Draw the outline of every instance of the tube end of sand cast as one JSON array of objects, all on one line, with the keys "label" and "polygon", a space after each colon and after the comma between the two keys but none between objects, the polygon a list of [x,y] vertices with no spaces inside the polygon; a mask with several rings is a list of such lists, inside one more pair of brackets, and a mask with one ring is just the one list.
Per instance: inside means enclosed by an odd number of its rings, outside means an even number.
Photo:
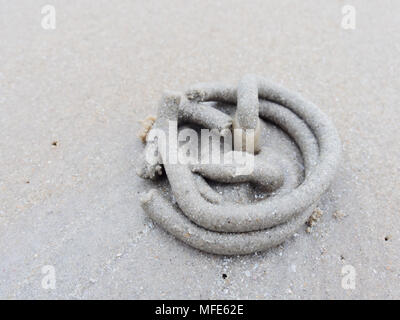
[{"label": "tube end of sand cast", "polygon": [[151,189],[151,190],[141,196],[140,200],[142,207],[145,206],[152,201],[157,192],[157,190],[155,189]]},{"label": "tube end of sand cast", "polygon": [[165,90],[162,95],[162,100],[165,104],[170,105],[179,105],[181,101],[182,94],[179,92],[167,90]]}]

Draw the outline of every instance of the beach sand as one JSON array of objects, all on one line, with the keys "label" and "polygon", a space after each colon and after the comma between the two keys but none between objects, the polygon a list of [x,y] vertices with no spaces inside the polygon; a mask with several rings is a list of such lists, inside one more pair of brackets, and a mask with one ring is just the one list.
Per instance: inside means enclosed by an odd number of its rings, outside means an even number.
[{"label": "beach sand", "polygon": [[[400,115],[399,110],[400,26],[398,1],[350,1],[356,10],[356,28],[352,30],[342,29],[342,8],[347,1],[290,0],[262,1],[155,1],[51,0],[56,12],[56,28],[48,31],[42,27],[42,9],[49,1],[0,1],[0,220],[0,299],[96,299],[101,298],[146,299],[347,299],[400,299]],[[163,90],[183,90],[193,83],[205,81],[236,83],[248,72],[265,76],[313,101],[334,121],[343,143],[343,162],[331,187],[318,205],[323,214],[308,233],[306,225],[280,246],[260,254],[237,257],[221,257],[197,251],[176,240],[150,221],[140,206],[140,195],[151,188],[151,182],[139,178],[135,172],[143,146],[138,136],[142,120],[155,113]],[[43,288],[44,266],[55,267],[56,289]],[[354,289],[348,288],[345,282],[349,268],[355,271]]]}]

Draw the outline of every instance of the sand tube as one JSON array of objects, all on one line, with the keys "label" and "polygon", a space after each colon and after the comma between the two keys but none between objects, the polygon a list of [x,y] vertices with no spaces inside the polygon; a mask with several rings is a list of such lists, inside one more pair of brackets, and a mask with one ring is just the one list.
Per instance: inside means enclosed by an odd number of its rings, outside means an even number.
[{"label": "sand tube", "polygon": [[240,255],[249,254],[260,251],[264,251],[280,244],[290,236],[306,222],[312,213],[314,207],[310,207],[300,215],[293,218],[288,223],[282,224],[274,228],[254,232],[242,233],[222,233],[207,230],[198,226],[192,222],[167,200],[161,196],[157,190],[151,189],[142,199],[142,207],[151,219],[165,230],[185,243],[197,249],[210,253],[224,255]]},{"label": "sand tube", "polygon": [[179,106],[179,110],[178,117],[179,123],[193,123],[209,129],[217,129],[218,131],[222,131],[225,129],[229,129],[232,125],[232,121],[231,117],[213,107],[212,108],[212,104],[201,103],[197,103],[192,101],[188,101],[186,100],[182,100]]},{"label": "sand tube", "polygon": [[[232,125],[232,121],[231,117],[215,108],[214,109],[210,103],[200,103],[189,101],[183,97],[179,105],[178,119],[179,123],[189,123],[196,124],[209,129],[215,129],[219,131],[221,135],[224,135],[225,130],[229,130]],[[149,162],[144,155],[149,154],[157,154],[158,150],[157,142],[147,139],[148,135],[147,134],[145,150],[140,160],[140,164],[137,170],[137,174],[144,179],[148,179],[155,180],[163,174],[163,169],[161,163],[161,158],[155,159],[155,161]],[[157,121],[156,120],[153,128],[158,128]]]},{"label": "sand tube", "polygon": [[235,163],[235,157],[230,155],[242,153],[237,151],[231,151],[224,154],[224,158],[233,159],[232,163],[212,164],[204,164],[200,162],[195,164],[189,164],[189,167],[194,174],[195,181],[200,194],[208,201],[212,203],[222,203],[222,195],[209,186],[205,178],[220,183],[233,183],[250,182],[262,192],[267,192],[271,195],[282,194],[291,190],[299,185],[301,173],[294,163],[279,155],[272,153],[268,148],[264,147],[257,157],[253,158],[253,171],[246,175],[238,175],[236,166],[241,167],[242,163]]},{"label": "sand tube", "polygon": [[[244,175],[240,175],[236,174],[238,166],[234,161],[228,164],[220,163],[222,164],[199,164],[191,165],[190,168],[192,172],[197,173],[204,177],[218,182],[229,183],[234,183],[249,182],[258,186],[268,192],[273,191],[279,188],[283,185],[284,179],[283,174],[280,169],[273,164],[274,162],[270,160],[267,156],[262,157],[255,157],[253,164],[254,168],[250,174]],[[230,156],[231,152],[229,152],[228,157],[234,158],[234,156]],[[238,151],[234,151],[235,154]]]},{"label": "sand tube", "polygon": [[237,94],[237,106],[235,115],[233,121],[233,129],[242,129],[234,131],[234,149],[238,151],[246,151],[252,153],[256,153],[260,151],[260,144],[259,140],[260,136],[259,107],[259,102],[257,82],[257,77],[253,75],[247,75],[242,78],[238,85]]},{"label": "sand tube", "polygon": [[[260,99],[259,111],[261,117],[278,125],[290,135],[298,145],[303,155],[305,168],[305,179],[301,185],[292,191],[277,195],[256,203],[247,205],[229,204],[216,205],[206,201],[198,191],[191,172],[188,166],[164,164],[171,187],[180,209],[192,222],[181,214],[174,220],[166,220],[160,217],[161,212],[169,216],[163,208],[158,214],[152,211],[164,202],[158,198],[154,192],[144,199],[143,206],[147,212],[151,216],[167,230],[181,239],[180,232],[189,226],[185,222],[196,227],[192,240],[183,240],[197,248],[210,252],[225,254],[235,254],[248,253],[264,249],[280,242],[297,228],[306,220],[319,198],[329,185],[339,161],[340,143],[335,129],[328,119],[315,106],[297,95],[257,77],[258,94]],[[221,101],[236,104],[237,96],[236,88],[217,84],[206,84],[197,86],[187,92],[188,98],[200,101]],[[165,97],[158,113],[164,124],[169,120],[178,119],[178,97]],[[250,238],[246,240],[242,240],[228,248],[231,237],[241,236],[237,239],[244,239],[247,234]],[[266,242],[262,242],[256,235],[266,232]],[[252,246],[242,246],[242,241],[252,241]],[[217,238],[221,240],[220,246],[209,244],[214,243]],[[244,234],[232,234],[223,232],[247,232]],[[268,99],[277,103],[268,102],[261,99]],[[204,233],[204,229],[195,225],[201,226],[209,230]],[[227,243],[224,239],[230,239]]]},{"label": "sand tube", "polygon": [[202,197],[209,202],[217,204],[221,203],[223,199],[222,195],[215,191],[207,182],[201,175],[195,174],[194,173],[194,177],[196,184],[197,188]]}]

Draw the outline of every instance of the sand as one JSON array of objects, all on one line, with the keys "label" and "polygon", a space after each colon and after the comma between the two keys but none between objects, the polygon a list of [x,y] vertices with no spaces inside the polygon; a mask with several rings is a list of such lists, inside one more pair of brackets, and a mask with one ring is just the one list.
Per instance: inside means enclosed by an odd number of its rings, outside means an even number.
[{"label": "sand", "polygon": [[[0,138],[0,297],[8,299],[34,298],[71,299],[100,298],[201,298],[304,299],[400,298],[400,220],[399,216],[400,194],[397,190],[400,182],[400,117],[398,106],[400,36],[397,1],[352,1],[357,13],[356,30],[344,30],[341,25],[343,1],[322,2],[317,0],[294,1],[194,1],[190,5],[185,1],[108,1],[98,0],[52,1],[57,11],[56,30],[44,30],[41,25],[41,9],[48,1],[4,1],[0,3],[0,123],[3,133]],[[137,135],[141,126],[139,121],[156,112],[162,90],[179,90],[197,82],[214,81],[236,83],[247,73],[265,75],[286,88],[298,92],[321,108],[335,123],[343,144],[343,164],[329,191],[325,194],[318,206],[324,213],[308,234],[305,226],[281,245],[262,254],[239,257],[222,257],[203,253],[181,243],[153,224],[140,207],[139,194],[151,188],[151,183],[138,178],[135,171],[143,146]],[[355,290],[342,287],[342,268],[349,265],[356,269]],[[56,289],[44,289],[42,269],[46,264],[55,267]],[[278,131],[271,131],[271,138],[284,153],[291,150],[290,141]]]}]

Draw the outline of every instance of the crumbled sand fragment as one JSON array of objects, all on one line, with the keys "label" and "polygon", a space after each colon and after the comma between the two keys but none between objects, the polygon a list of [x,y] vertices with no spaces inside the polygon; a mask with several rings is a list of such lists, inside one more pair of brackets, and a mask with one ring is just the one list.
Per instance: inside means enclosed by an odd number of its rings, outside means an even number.
[{"label": "crumbled sand fragment", "polygon": [[322,216],[323,215],[323,211],[321,209],[317,208],[315,208],[312,214],[306,223],[307,227],[306,232],[309,233],[312,231],[312,228],[318,221]]},{"label": "crumbled sand fragment", "polygon": [[151,115],[149,116],[148,116],[143,120],[139,122],[142,124],[142,128],[140,132],[139,133],[139,137],[144,144],[146,141],[147,136],[149,132],[155,123],[156,117]]},{"label": "crumbled sand fragment", "polygon": [[338,220],[340,220],[348,216],[346,215],[348,214],[343,213],[343,212],[339,210],[337,211],[334,213],[333,212],[333,217]]}]

